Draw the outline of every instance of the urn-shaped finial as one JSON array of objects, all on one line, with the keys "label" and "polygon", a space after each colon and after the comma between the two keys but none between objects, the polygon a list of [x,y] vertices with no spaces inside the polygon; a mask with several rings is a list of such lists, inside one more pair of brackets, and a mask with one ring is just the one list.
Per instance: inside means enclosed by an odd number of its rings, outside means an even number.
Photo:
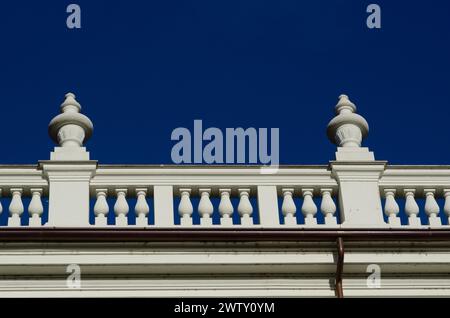
[{"label": "urn-shaped finial", "polygon": [[93,125],[90,119],[84,115],[80,113],[81,109],[81,105],[77,102],[73,93],[66,93],[64,102],[61,105],[61,113],[52,119],[48,127],[49,134],[53,141],[63,147],[82,147],[84,142],[92,136],[93,129]]},{"label": "urn-shaped finial", "polygon": [[339,101],[335,107],[337,116],[334,117],[329,123],[327,127],[327,134],[330,141],[341,147],[361,147],[362,140],[367,136],[369,129],[367,121],[361,116],[355,113],[356,111],[356,106],[349,100],[348,96],[343,94],[339,96]]}]

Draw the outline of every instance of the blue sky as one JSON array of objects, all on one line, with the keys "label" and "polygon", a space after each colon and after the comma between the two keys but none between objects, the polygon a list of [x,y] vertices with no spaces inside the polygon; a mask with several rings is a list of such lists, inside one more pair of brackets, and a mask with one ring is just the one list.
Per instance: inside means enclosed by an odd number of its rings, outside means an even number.
[{"label": "blue sky", "polygon": [[[325,132],[339,94],[347,93],[369,123],[371,130],[365,143],[375,152],[376,158],[395,164],[450,164],[450,148],[449,106],[450,100],[450,3],[444,0],[422,1],[360,1],[355,0],[205,1],[73,1],[11,1],[2,3],[0,10],[0,93],[2,141],[1,163],[33,163],[48,158],[53,145],[47,134],[47,123],[57,114],[65,93],[72,90],[95,126],[93,137],[87,144],[91,157],[102,163],[171,163],[171,131],[178,127],[192,128],[194,119],[202,119],[205,127],[231,127],[280,128],[280,162],[287,164],[325,164],[334,157],[335,146],[328,141]],[[70,31],[66,26],[66,7],[70,2],[79,4],[82,11],[82,29]],[[382,29],[370,31],[365,25],[368,3],[380,4],[382,12]]]}]

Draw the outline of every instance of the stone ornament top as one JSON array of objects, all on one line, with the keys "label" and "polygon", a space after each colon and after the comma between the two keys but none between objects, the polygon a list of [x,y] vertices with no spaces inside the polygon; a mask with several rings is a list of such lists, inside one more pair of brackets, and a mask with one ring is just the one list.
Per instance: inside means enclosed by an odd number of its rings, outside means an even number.
[{"label": "stone ornament top", "polygon": [[82,145],[91,137],[93,130],[93,124],[88,117],[80,113],[81,109],[81,105],[77,102],[73,93],[66,93],[64,102],[61,105],[61,114],[60,114],[53,118],[49,124],[48,130],[49,134],[53,141],[59,145],[51,155],[51,160],[89,160],[89,154]]},{"label": "stone ornament top", "polygon": [[339,101],[335,107],[337,116],[330,121],[327,128],[327,134],[330,141],[341,147],[360,147],[363,139],[368,135],[369,129],[367,121],[361,116],[356,113],[356,105],[350,101],[347,95],[339,95]]}]

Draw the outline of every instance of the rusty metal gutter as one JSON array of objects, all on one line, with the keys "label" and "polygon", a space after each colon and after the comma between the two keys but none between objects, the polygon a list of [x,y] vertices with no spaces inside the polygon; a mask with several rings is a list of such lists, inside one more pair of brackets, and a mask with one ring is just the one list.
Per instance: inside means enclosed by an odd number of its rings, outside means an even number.
[{"label": "rusty metal gutter", "polygon": [[207,241],[212,242],[271,241],[311,241],[334,242],[339,238],[349,241],[369,240],[374,241],[392,240],[437,241],[450,241],[450,229],[436,229],[396,230],[382,229],[378,230],[370,229],[330,230],[306,229],[208,229],[196,229],[166,228],[150,229],[84,228],[1,228],[0,233],[0,242],[178,242],[182,241],[193,242]]},{"label": "rusty metal gutter", "polygon": [[344,297],[343,290],[342,280],[344,261],[344,242],[341,236],[337,240],[337,256],[335,280],[335,290],[337,298],[342,298]]}]

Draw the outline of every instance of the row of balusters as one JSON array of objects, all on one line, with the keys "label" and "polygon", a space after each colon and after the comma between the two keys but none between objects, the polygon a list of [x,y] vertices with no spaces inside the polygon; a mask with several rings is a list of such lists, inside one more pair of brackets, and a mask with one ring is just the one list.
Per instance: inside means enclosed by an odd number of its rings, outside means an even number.
[{"label": "row of balusters", "polygon": [[[239,199],[239,203],[237,208],[240,218],[241,225],[248,226],[254,223],[252,216],[253,212],[253,207],[250,201],[251,188],[239,188],[238,190]],[[213,224],[212,220],[212,216],[214,212],[214,207],[210,199],[211,189],[209,188],[200,188],[198,191],[200,196],[200,200],[198,206],[198,211],[200,215],[200,225],[208,226]],[[229,226],[233,225],[233,218],[234,208],[230,198],[232,189],[227,188],[225,189],[219,189],[220,201],[218,208],[220,215],[220,224],[224,226]],[[180,188],[180,201],[178,206],[178,210],[180,217],[180,224],[189,226],[193,224],[193,220],[192,217],[194,209],[190,198],[192,190],[191,188]]]},{"label": "row of balusters", "polygon": [[[314,189],[310,188],[304,188],[300,190],[303,200],[301,211],[304,217],[304,225],[309,226],[314,226],[318,224],[316,215],[318,211],[318,209],[313,199],[314,193]],[[330,188],[320,189],[321,199],[320,210],[324,217],[324,224],[330,226],[337,225],[337,219],[335,215],[337,208],[332,196],[333,190]],[[294,192],[294,188],[283,188],[281,189],[283,196],[283,201],[281,209],[284,217],[284,225],[297,225],[297,220],[296,215],[297,209],[293,198]]]},{"label": "row of balusters", "polygon": [[[9,192],[11,196],[11,200],[8,209],[9,214],[8,218],[7,225],[11,227],[17,227],[21,226],[21,218],[25,211],[25,206],[23,201],[24,189],[22,188],[10,188]],[[32,188],[29,192],[31,195],[31,199],[29,203],[27,208],[29,219],[28,226],[33,227],[37,227],[42,226],[42,216],[44,212],[44,207],[42,201],[43,188]],[[3,207],[0,201],[0,214],[3,213]],[[0,189],[0,196],[2,193],[4,189]]]},{"label": "row of balusters", "polygon": [[[254,208],[250,200],[251,188],[237,188],[239,202],[237,208],[241,225],[246,226],[254,225]],[[180,226],[193,226],[194,207],[191,198],[193,188],[179,188],[180,201],[177,208],[180,219]],[[197,209],[200,217],[200,225],[207,226],[213,225],[214,206],[211,200],[212,188],[198,188],[198,194],[200,198]],[[281,188],[282,200],[281,210],[284,221],[284,225],[289,226],[297,225],[297,207],[294,201],[295,188]],[[301,210],[304,217],[304,225],[313,226],[318,224],[316,215],[319,209],[313,199],[315,189],[309,188],[304,188],[299,191],[303,199]],[[231,200],[232,188],[219,189],[220,202],[218,208],[221,226],[234,226],[233,217],[235,211]],[[324,224],[329,225],[337,225],[337,220],[335,215],[337,208],[332,196],[333,190],[329,188],[320,189],[321,199],[320,210],[324,217]],[[127,189],[115,189],[116,200],[113,208],[115,215],[115,225],[120,226],[128,225],[127,215],[130,209],[127,200]],[[94,206],[95,226],[106,226],[109,209],[107,199],[108,189],[96,189],[96,201]],[[148,192],[146,188],[135,189],[137,201],[134,208],[137,226],[147,226],[150,208],[147,202],[146,197]]]},{"label": "row of balusters", "polygon": [[[442,221],[440,217],[440,208],[435,197],[436,189],[423,189],[423,193],[425,197],[425,201],[424,210],[428,219],[428,225],[437,227],[442,226]],[[416,189],[403,189],[403,193],[405,197],[405,203],[404,210],[408,218],[408,226],[417,227],[422,225],[421,220],[419,215],[420,209],[415,197]],[[385,203],[384,210],[385,214],[388,218],[388,223],[393,226],[401,226],[401,220],[399,216],[400,208],[395,197],[397,192],[396,189],[384,189]],[[450,189],[444,189],[443,194],[445,201],[443,210],[448,219],[448,223],[450,226]]]},{"label": "row of balusters", "polygon": [[[8,207],[8,226],[21,226],[21,217],[25,210],[23,200],[24,188],[12,188],[8,190],[11,195],[11,201]],[[32,188],[29,192],[31,199],[28,206],[29,226],[42,226],[41,218],[44,211],[42,200],[43,188]],[[425,200],[424,210],[428,218],[428,225],[435,226],[443,225],[439,216],[440,208],[435,197],[436,189],[423,189]],[[293,199],[294,193],[294,188],[281,188],[283,199],[281,208],[285,225],[297,225],[296,215],[297,209]],[[318,209],[313,199],[313,189],[304,188],[300,190],[303,200],[301,211],[304,217],[304,225],[317,225],[316,213]],[[419,215],[420,209],[415,198],[416,189],[404,189],[405,203],[405,212],[408,217],[408,226],[422,226]],[[399,216],[400,208],[395,198],[396,189],[384,189],[385,201],[384,211],[388,218],[388,224],[400,227],[401,223]],[[252,214],[254,210],[249,198],[251,193],[249,188],[238,188],[239,201],[238,210],[242,225],[253,225]],[[181,198],[178,208],[181,225],[192,225],[192,215],[194,210],[190,198],[192,188],[182,188],[178,190]],[[134,209],[136,214],[136,225],[144,226],[148,225],[148,216],[150,209],[146,199],[148,191],[146,188],[137,188],[135,191],[137,199]],[[214,208],[210,199],[211,189],[207,188],[199,188],[200,201],[198,207],[201,225],[211,225]],[[234,209],[230,199],[232,189],[219,189],[220,199],[218,210],[220,214],[220,225],[233,225],[232,217]],[[116,225],[123,226],[128,225],[127,216],[129,209],[127,198],[127,189],[115,189],[116,201],[113,208],[116,215]],[[337,224],[335,215],[336,206],[332,198],[332,189],[320,189],[322,198],[320,209],[324,216],[324,221],[328,226]],[[107,215],[110,210],[106,199],[108,191],[104,189],[97,189],[94,210],[96,225],[107,225]],[[443,194],[445,201],[443,211],[450,221],[450,189],[444,189]],[[4,210],[0,201],[0,214]]]},{"label": "row of balusters", "polygon": [[[251,193],[251,188],[238,188],[239,203],[237,208],[240,218],[240,225],[249,226],[254,224],[254,220],[252,217],[254,210],[249,198]],[[304,225],[313,226],[318,224],[316,216],[318,209],[313,199],[314,189],[310,188],[305,188],[300,191],[303,198],[301,210],[304,217]],[[294,194],[294,188],[281,188],[283,199],[281,207],[285,225],[297,225],[297,208],[293,198]],[[337,220],[335,214],[337,209],[335,203],[332,198],[332,188],[320,189],[322,199],[320,209],[324,216],[324,221],[326,225],[337,225]],[[209,188],[199,189],[200,200],[198,206],[198,211],[200,215],[200,225],[212,225],[212,215],[214,212],[214,207],[210,199],[211,189]],[[192,192],[192,188],[183,188],[179,190],[181,198],[178,208],[179,214],[181,218],[180,225],[193,225],[192,216],[194,209],[190,197]],[[219,189],[220,201],[218,208],[220,215],[220,224],[226,226],[233,225],[233,221],[232,216],[234,212],[234,208],[230,199],[231,189]]]},{"label": "row of balusters", "polygon": [[[127,200],[127,189],[115,189],[116,200],[113,209],[116,216],[115,219],[115,224],[118,226],[128,226],[128,220],[127,216],[130,209]],[[137,200],[134,209],[136,216],[136,226],[148,226],[148,215],[150,211],[150,208],[146,198],[148,191],[146,188],[137,188],[135,191]],[[107,226],[107,216],[109,212],[109,207],[107,201],[108,189],[96,189],[96,201],[94,207],[95,225],[100,226]]]},{"label": "row of balusters", "polygon": [[[193,189],[187,188],[179,188],[180,200],[178,207],[181,225],[193,225],[192,216],[194,210],[190,196]],[[130,209],[126,199],[127,189],[115,189],[116,199],[113,209],[116,216],[115,223],[118,226],[124,226],[128,225],[127,215]],[[95,221],[95,225],[100,226],[107,226],[107,215],[109,211],[107,200],[108,189],[96,189],[96,201],[94,207]],[[147,189],[144,188],[135,190],[137,199],[134,209],[136,216],[136,226],[148,226],[148,216],[150,209],[146,199],[147,193]],[[211,189],[199,189],[200,197],[200,201],[198,207],[198,211],[201,217],[200,221],[202,225],[212,225],[212,216],[214,208],[210,199]],[[234,209],[230,199],[231,189],[220,189],[221,199],[219,207],[219,211],[221,215],[221,225],[233,225],[232,215]],[[253,221],[250,216],[254,211],[249,199],[250,189],[239,189],[240,200],[238,208],[238,211],[241,216],[241,224],[251,225]]]}]

